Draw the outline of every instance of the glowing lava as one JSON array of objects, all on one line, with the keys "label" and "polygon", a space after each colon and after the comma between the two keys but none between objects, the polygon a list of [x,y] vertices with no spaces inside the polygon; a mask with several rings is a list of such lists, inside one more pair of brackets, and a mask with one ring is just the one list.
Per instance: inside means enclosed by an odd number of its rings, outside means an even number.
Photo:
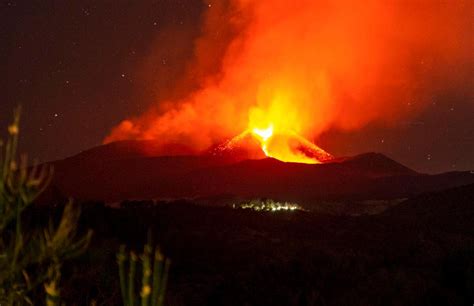
[{"label": "glowing lava", "polygon": [[265,155],[285,162],[292,162],[312,164],[321,163],[332,159],[334,157],[314,144],[292,131],[275,129],[274,125],[272,123],[265,129],[255,127],[247,130],[246,133],[250,133],[259,143],[261,148]]},{"label": "glowing lava", "polygon": [[253,133],[264,141],[266,142],[273,134],[273,125],[271,124],[268,128],[264,129],[254,128],[252,130]]},{"label": "glowing lava", "polygon": [[262,150],[265,154],[267,156],[271,156],[267,150],[267,143],[270,137],[272,137],[273,133],[273,126],[271,123],[270,126],[265,129],[253,128],[252,131],[253,135],[257,136],[257,137],[260,141]]},{"label": "glowing lava", "polygon": [[326,162],[333,159],[333,156],[300,135],[300,120],[298,120],[297,112],[286,99],[274,99],[266,108],[258,107],[253,107],[250,111],[248,125],[245,131],[216,148],[216,154],[230,154],[238,152],[246,152],[242,155],[252,159],[259,159],[266,156],[277,159],[284,162],[289,162],[313,164]]},{"label": "glowing lava", "polygon": [[334,158],[328,153],[300,135],[302,128],[300,119],[304,117],[300,110],[296,109],[289,98],[290,94],[275,94],[265,106],[256,107],[250,108],[249,115],[248,127],[245,133],[249,134],[258,141],[260,147],[266,156],[271,157],[286,162],[292,162],[313,164],[325,162]]},{"label": "glowing lava", "polygon": [[331,161],[334,157],[330,154],[316,145],[293,131],[289,130],[278,129],[275,125],[271,123],[266,128],[256,127],[248,127],[245,131],[221,144],[211,150],[212,154],[223,156],[232,156],[237,157],[237,160],[248,159],[261,159],[267,157],[274,158],[284,162],[315,164]]}]

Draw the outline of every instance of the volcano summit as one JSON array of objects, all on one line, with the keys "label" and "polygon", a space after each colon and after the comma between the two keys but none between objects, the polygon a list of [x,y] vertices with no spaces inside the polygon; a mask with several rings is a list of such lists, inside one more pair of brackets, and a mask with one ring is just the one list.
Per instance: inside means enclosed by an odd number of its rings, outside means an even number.
[{"label": "volcano summit", "polygon": [[291,162],[298,163],[315,164],[328,162],[334,159],[332,155],[322,149],[313,143],[292,131],[275,131],[273,125],[271,125],[265,129],[261,129],[257,128],[249,129],[211,150],[213,154],[219,156],[240,155],[249,159],[261,159],[266,157],[270,157],[285,162]]}]

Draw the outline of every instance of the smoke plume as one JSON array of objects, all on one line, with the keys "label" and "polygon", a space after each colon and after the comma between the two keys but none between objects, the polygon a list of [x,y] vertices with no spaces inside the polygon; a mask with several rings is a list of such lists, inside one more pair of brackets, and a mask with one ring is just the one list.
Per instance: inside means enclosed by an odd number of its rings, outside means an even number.
[{"label": "smoke plume", "polygon": [[306,0],[291,1],[281,0],[231,0],[210,2],[203,16],[201,35],[195,42],[194,56],[176,90],[187,92],[183,98],[156,102],[153,108],[137,118],[126,119],[113,129],[105,142],[127,139],[153,139],[162,144],[173,143],[184,144],[198,152],[244,131],[251,125],[263,128],[270,124],[313,139],[328,129],[358,129],[371,122],[377,121],[388,124],[416,115],[446,83],[457,83],[460,77],[456,73],[461,65],[472,64],[470,32],[472,26],[470,1],[328,1]]}]

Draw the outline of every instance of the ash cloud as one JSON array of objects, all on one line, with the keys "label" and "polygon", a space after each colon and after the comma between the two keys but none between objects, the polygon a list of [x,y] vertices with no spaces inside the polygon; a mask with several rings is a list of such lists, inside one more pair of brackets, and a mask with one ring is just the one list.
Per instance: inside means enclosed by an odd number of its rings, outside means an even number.
[{"label": "ash cloud", "polygon": [[127,139],[154,139],[159,143],[179,143],[188,145],[197,152],[240,133],[247,128],[250,120],[272,120],[265,117],[270,114],[288,128],[312,139],[329,129],[356,130],[374,122],[392,124],[415,116],[429,104],[433,96],[447,88],[467,87],[472,80],[472,59],[472,1],[365,1],[358,3],[351,1],[336,1],[230,0],[210,3],[202,18],[201,34],[194,44],[194,55],[181,79],[174,87],[174,98],[166,100],[160,99],[147,111],[139,117],[126,119],[113,129],[105,142]]}]

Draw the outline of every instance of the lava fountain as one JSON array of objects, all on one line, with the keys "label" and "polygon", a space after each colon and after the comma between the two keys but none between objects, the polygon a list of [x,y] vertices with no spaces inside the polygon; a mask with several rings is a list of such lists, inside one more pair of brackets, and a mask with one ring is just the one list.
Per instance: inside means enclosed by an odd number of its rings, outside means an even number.
[{"label": "lava fountain", "polygon": [[254,107],[249,110],[249,120],[247,132],[257,139],[263,152],[267,156],[286,162],[293,162],[313,164],[324,162],[333,159],[332,155],[328,153],[313,143],[301,136],[301,120],[293,116],[288,115],[294,111],[291,107],[292,104],[286,102],[281,99],[274,99],[268,106],[268,108]]},{"label": "lava fountain", "polygon": [[326,162],[334,158],[333,156],[313,143],[291,130],[280,130],[271,123],[264,129],[256,127],[250,128],[243,133],[245,134],[249,134],[258,141],[261,149],[266,156],[280,160],[280,161],[313,164]]},{"label": "lava fountain", "polygon": [[[265,112],[261,109],[253,108],[250,113],[250,118],[248,126],[246,130],[217,148],[217,152],[230,152],[237,148],[243,148],[247,151],[258,150],[265,155],[263,155],[258,152],[251,152],[250,156],[254,158],[265,157],[263,156],[274,158],[284,162],[290,162],[312,164],[316,164],[326,162],[333,159],[333,156],[313,143],[306,139],[297,132],[298,122],[291,122],[288,117],[275,115],[275,112]],[[254,145],[258,142],[258,148]],[[276,112],[282,114],[287,112]]]}]

